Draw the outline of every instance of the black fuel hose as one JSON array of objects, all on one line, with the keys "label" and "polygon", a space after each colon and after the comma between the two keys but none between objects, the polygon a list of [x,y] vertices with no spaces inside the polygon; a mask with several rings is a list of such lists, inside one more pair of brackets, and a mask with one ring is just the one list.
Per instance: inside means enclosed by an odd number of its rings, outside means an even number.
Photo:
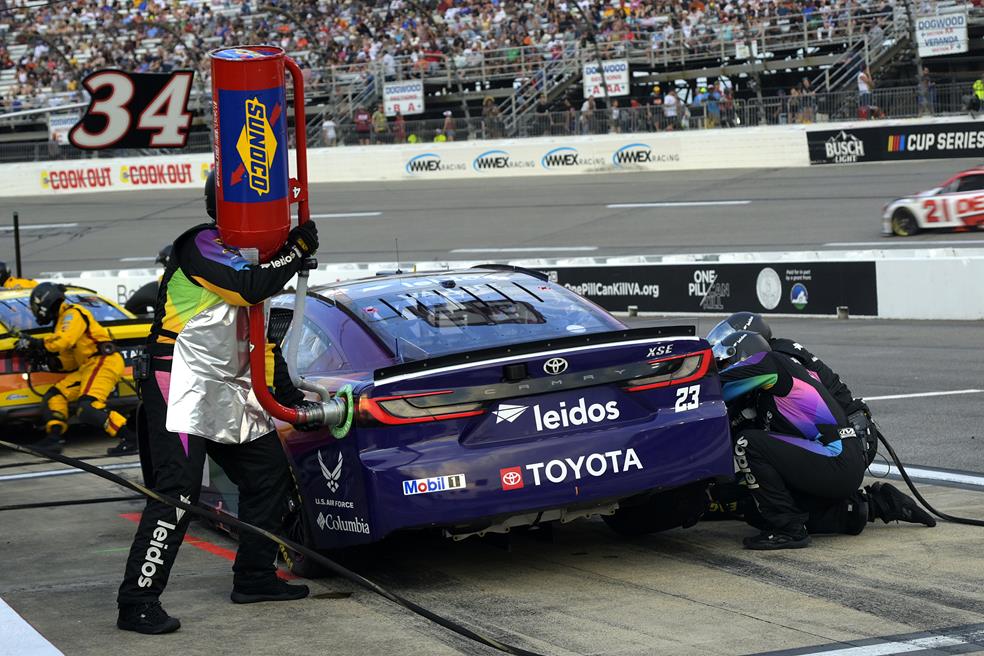
[{"label": "black fuel hose", "polygon": [[938,510],[931,505],[920,493],[906,471],[904,466],[894,450],[880,430],[875,426],[878,438],[885,447],[898,469],[901,476],[909,489],[918,501],[928,510],[937,516],[947,521],[955,523],[976,526],[984,526],[984,520],[954,516],[948,514]]},{"label": "black fuel hose", "polygon": [[263,536],[281,546],[298,552],[341,577],[386,599],[459,635],[502,652],[519,656],[544,656],[538,653],[514,646],[480,634],[415,603],[340,565],[316,551],[241,520],[227,513],[210,508],[190,504],[159,493],[140,484],[80,460],[59,454],[36,451],[32,448],[0,440],[0,445],[9,449],[59,462],[95,475],[139,493],[143,496],[207,519],[219,519],[223,522],[241,529]]},{"label": "black fuel hose", "polygon": [[80,505],[84,505],[138,500],[144,498],[143,495],[121,496],[80,499],[76,499],[49,501],[0,506],[0,512],[14,510],[34,509]]}]

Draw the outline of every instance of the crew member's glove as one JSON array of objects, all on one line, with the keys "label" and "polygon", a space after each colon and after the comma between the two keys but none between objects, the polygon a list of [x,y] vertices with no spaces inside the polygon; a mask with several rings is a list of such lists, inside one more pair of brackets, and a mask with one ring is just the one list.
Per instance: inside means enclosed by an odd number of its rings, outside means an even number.
[{"label": "crew member's glove", "polygon": [[302,258],[313,255],[317,250],[319,244],[317,234],[317,228],[313,221],[309,220],[304,223],[300,224],[292,229],[288,235],[287,242],[296,255]]},{"label": "crew member's glove", "polygon": [[15,344],[15,351],[27,359],[32,368],[36,370],[45,368],[47,365],[48,353],[44,345],[44,340],[30,335],[21,334]]},{"label": "crew member's glove", "polygon": [[[305,432],[310,432],[318,430],[323,427],[321,424],[314,422],[305,423],[293,424],[294,429]],[[304,400],[294,405],[295,409],[302,409],[315,407],[321,404],[317,402],[308,400]]]}]

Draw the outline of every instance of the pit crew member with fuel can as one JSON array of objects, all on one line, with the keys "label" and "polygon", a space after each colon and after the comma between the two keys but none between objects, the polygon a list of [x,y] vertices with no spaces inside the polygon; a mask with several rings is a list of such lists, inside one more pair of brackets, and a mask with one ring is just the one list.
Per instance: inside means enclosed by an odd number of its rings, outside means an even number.
[{"label": "pit crew member with fuel can", "polygon": [[[164,272],[147,350],[149,363],[141,368],[141,390],[149,428],[148,448],[154,479],[153,490],[194,505],[199,497],[206,454],[216,461],[239,489],[239,519],[273,532],[279,531],[287,509],[291,480],[286,457],[271,419],[250,392],[246,308],[279,293],[318,246],[316,226],[309,221],[291,229],[285,244],[262,264],[253,264],[237,249],[225,243],[216,222],[198,225],[177,238]],[[118,628],[148,634],[162,634],[177,630],[181,623],[167,614],[159,602],[190,518],[184,511],[149,498],[130,550],[123,581],[118,591]],[[232,602],[243,603],[300,599],[308,595],[307,586],[286,584],[277,577],[274,562],[278,545],[252,532],[243,532],[234,565]],[[283,406],[304,407],[304,396],[292,383],[278,348],[267,348],[267,383]],[[205,190],[207,212],[214,222],[216,212],[214,173],[208,177]],[[314,426],[296,426],[303,431]]]}]

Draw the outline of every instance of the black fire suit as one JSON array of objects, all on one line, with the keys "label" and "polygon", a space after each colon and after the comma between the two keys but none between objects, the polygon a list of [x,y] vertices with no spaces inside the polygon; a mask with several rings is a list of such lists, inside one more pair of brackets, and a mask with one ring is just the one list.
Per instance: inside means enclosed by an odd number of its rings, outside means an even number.
[{"label": "black fire suit", "polygon": [[[271,531],[277,531],[287,510],[290,476],[285,454],[275,431],[244,444],[222,444],[196,435],[171,433],[165,427],[172,355],[177,334],[197,310],[219,301],[242,306],[258,303],[280,291],[300,267],[300,257],[275,267],[251,265],[235,249],[223,245],[214,224],[203,224],[185,233],[175,243],[174,254],[163,276],[148,347],[151,358],[151,376],[140,384],[149,427],[149,447],[156,491],[194,504],[199,496],[206,454],[212,457],[239,488],[239,518]],[[117,599],[120,606],[156,601],[164,589],[190,518],[182,510],[148,499],[131,548]],[[236,586],[273,575],[277,547],[272,541],[244,531],[233,568]],[[291,385],[278,350],[273,352],[276,362],[274,380],[267,376],[279,402],[294,407],[303,400],[303,394]]]},{"label": "black fire suit", "polygon": [[801,534],[815,506],[828,506],[856,494],[866,467],[863,446],[848,422],[843,410],[814,374],[805,369],[797,360],[777,352],[761,352],[724,370],[720,374],[725,402],[734,403],[753,393],[760,427],[742,429],[737,436],[734,449],[737,465],[768,529],[793,534]]},{"label": "black fire suit", "polygon": [[821,383],[845,412],[849,422],[856,430],[865,445],[868,465],[874,459],[877,448],[877,437],[868,407],[861,398],[855,398],[850,389],[830,367],[799,343],[789,339],[775,338],[769,341],[772,350],[793,357],[808,370],[817,374]]}]

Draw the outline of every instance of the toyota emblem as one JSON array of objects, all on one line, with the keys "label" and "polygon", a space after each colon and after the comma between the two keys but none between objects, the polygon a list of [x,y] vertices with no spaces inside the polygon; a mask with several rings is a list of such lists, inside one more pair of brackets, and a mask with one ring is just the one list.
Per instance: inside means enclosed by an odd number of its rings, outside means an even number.
[{"label": "toyota emblem", "polygon": [[519,483],[521,479],[521,475],[518,473],[513,471],[509,471],[504,474],[502,478],[504,484],[508,486],[514,486]]},{"label": "toyota emblem", "polygon": [[568,367],[568,363],[566,359],[557,357],[558,358],[552,358],[546,361],[543,366],[544,372],[550,375],[557,375],[566,371]]}]

